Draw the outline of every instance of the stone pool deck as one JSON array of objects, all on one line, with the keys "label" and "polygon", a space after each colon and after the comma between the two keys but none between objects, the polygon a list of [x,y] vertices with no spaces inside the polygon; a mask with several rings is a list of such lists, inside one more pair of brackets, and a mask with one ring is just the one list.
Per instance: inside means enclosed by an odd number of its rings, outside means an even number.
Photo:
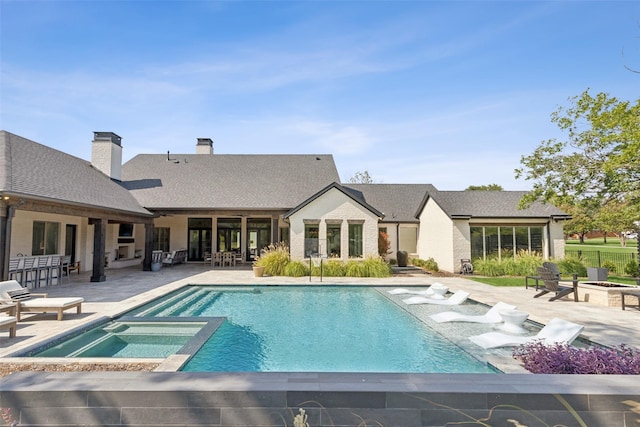
[{"label": "stone pool deck", "polygon": [[[516,419],[526,425],[540,425],[536,417],[550,424],[578,425],[576,414],[588,425],[607,426],[640,425],[640,378],[632,376],[572,376],[517,374],[503,375],[481,374],[350,374],[328,373],[219,373],[146,372],[22,372],[0,379],[0,407],[11,407],[20,425],[199,425],[274,426],[291,425],[298,406],[307,409],[310,424],[316,426],[382,425],[387,426],[430,426],[490,416],[489,425],[511,425],[506,419]],[[59,323],[53,315],[28,314],[18,325],[17,338],[8,338],[8,332],[0,332],[0,363],[18,360],[7,356],[36,346],[42,341],[109,316],[115,316],[148,300],[189,283],[239,285],[295,284],[309,285],[309,278],[254,277],[250,268],[211,270],[199,264],[188,264],[163,269],[159,272],[143,272],[138,268],[107,271],[107,282],[89,283],[89,274],[73,275],[70,283],[44,289],[51,296],[81,296],[85,298],[82,315],[70,310]],[[555,316],[586,325],[582,337],[607,345],[626,344],[640,348],[640,310],[632,308],[626,311],[567,299],[549,302],[548,297],[533,299],[534,289],[492,287],[460,277],[435,277],[420,274],[395,276],[387,279],[325,278],[323,284],[357,284],[398,287],[425,286],[439,281],[453,290],[465,289],[474,300],[491,305],[499,301],[510,303],[529,313],[531,320],[544,324]],[[311,284],[320,284],[319,278],[313,277]],[[572,414],[568,407],[578,411]]]}]

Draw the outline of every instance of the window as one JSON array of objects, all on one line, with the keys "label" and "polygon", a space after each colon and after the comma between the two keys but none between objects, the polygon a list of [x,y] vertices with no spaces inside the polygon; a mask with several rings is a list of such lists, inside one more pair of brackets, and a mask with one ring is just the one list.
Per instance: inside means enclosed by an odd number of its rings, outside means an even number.
[{"label": "window", "polygon": [[514,258],[519,252],[524,251],[528,253],[543,253],[543,226],[479,226],[477,227],[470,227],[471,247],[471,255],[472,259],[501,258]]},{"label": "window", "polygon": [[327,223],[327,257],[341,257],[341,224],[337,223]]},{"label": "window", "polygon": [[284,242],[289,248],[290,245],[290,231],[289,227],[280,227],[280,241]]},{"label": "window", "polygon": [[349,223],[349,257],[363,257],[363,223]]},{"label": "window", "polygon": [[319,223],[306,223],[304,233],[304,252],[306,257],[312,257],[310,256],[319,253]]},{"label": "window", "polygon": [[153,250],[160,250],[164,252],[169,252],[170,244],[170,227],[156,227],[154,229],[153,246]]},{"label": "window", "polygon": [[240,251],[241,233],[241,218],[218,218],[217,229],[218,236],[217,245],[217,252],[234,251]]},{"label": "window", "polygon": [[59,223],[51,222],[34,221],[33,224],[32,249],[32,255],[43,255],[58,254],[59,229],[60,227]]},{"label": "window", "polygon": [[398,231],[399,235],[399,250],[408,252],[409,254],[417,252],[417,227],[404,227],[400,226]]}]

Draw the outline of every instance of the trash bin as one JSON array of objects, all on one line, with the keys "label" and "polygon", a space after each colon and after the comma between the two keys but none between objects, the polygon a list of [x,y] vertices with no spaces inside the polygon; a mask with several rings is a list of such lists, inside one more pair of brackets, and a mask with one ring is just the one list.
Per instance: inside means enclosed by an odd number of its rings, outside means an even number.
[{"label": "trash bin", "polygon": [[151,267],[151,271],[152,271],[156,272],[161,270],[162,264],[162,256],[163,252],[160,250],[156,250],[158,251],[152,251]]},{"label": "trash bin", "polygon": [[407,251],[398,251],[397,254],[397,263],[398,267],[407,267],[408,259],[408,255]]}]

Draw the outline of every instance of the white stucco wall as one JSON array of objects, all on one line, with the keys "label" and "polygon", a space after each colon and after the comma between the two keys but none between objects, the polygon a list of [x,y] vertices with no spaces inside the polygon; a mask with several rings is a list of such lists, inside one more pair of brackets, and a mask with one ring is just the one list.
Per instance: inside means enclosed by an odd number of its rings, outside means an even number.
[{"label": "white stucco wall", "polygon": [[363,257],[378,255],[377,241],[378,237],[378,217],[368,210],[335,188],[328,191],[295,213],[289,218],[290,224],[290,252],[293,259],[304,259],[304,233],[305,225],[304,220],[320,220],[319,227],[319,237],[321,244],[321,250],[326,256],[326,220],[342,220],[341,227],[341,258],[345,261],[349,259],[348,252],[348,220],[363,221]]},{"label": "white stucco wall", "polygon": [[9,256],[14,257],[20,253],[24,255],[32,255],[33,223],[35,221],[55,222],[59,224],[58,249],[58,254],[64,254],[66,240],[65,226],[68,224],[76,225],[76,260],[81,262],[81,269],[84,271],[91,266],[92,261],[93,241],[93,227],[90,227],[86,219],[78,217],[27,211],[16,210],[15,215],[12,221],[12,231],[11,246]]},{"label": "white stucco wall", "polygon": [[456,272],[460,272],[461,268],[461,259],[471,259],[470,231],[469,220],[465,219],[457,219],[453,221],[452,248],[453,246],[451,264],[452,268],[447,271]]},{"label": "white stucco wall", "polygon": [[564,233],[563,228],[564,224],[562,221],[556,222],[551,221],[549,224],[549,228],[550,248],[551,252],[548,256],[555,259],[563,259],[565,255],[565,244]]},{"label": "white stucco wall", "polygon": [[454,253],[454,246],[453,242],[454,230],[453,222],[433,200],[429,198],[420,216],[420,226],[418,242],[418,250],[419,258],[424,259],[433,258],[438,264],[439,269],[446,271],[454,271],[453,259]]},{"label": "white stucco wall", "polygon": [[189,216],[183,215],[177,215],[173,216],[165,216],[154,219],[154,227],[170,227],[170,250],[187,249],[188,241],[188,222]]}]

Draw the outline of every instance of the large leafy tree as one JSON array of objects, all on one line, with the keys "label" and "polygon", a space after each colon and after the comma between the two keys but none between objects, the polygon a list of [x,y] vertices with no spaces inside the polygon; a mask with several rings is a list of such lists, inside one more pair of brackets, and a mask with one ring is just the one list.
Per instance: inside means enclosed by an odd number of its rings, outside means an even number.
[{"label": "large leafy tree", "polygon": [[[638,213],[640,202],[640,98],[630,101],[619,100],[605,93],[599,93],[593,97],[588,90],[570,99],[571,105],[567,108],[560,107],[550,118],[567,136],[566,140],[551,139],[544,141],[529,155],[521,156],[522,167],[515,170],[516,177],[533,181],[533,188],[521,201],[521,206],[526,206],[536,200],[554,203],[567,208],[570,213],[588,216],[599,222],[601,229],[610,230],[614,222],[619,226],[621,217],[624,223]],[[623,215],[610,215],[616,207],[625,211]],[[592,210],[595,206],[599,207],[596,212]],[[640,244],[638,248],[640,259]]]},{"label": "large leafy tree", "polygon": [[567,108],[560,108],[552,114],[551,121],[567,134],[567,140],[550,139],[542,142],[531,155],[521,156],[522,167],[515,170],[516,177],[533,181],[533,188],[521,201],[524,206],[536,200],[575,206],[583,200],[597,201],[601,206],[616,200],[636,206],[640,201],[640,97],[634,101],[622,101],[603,92],[593,96],[587,90],[579,96],[571,98],[572,105]]}]

